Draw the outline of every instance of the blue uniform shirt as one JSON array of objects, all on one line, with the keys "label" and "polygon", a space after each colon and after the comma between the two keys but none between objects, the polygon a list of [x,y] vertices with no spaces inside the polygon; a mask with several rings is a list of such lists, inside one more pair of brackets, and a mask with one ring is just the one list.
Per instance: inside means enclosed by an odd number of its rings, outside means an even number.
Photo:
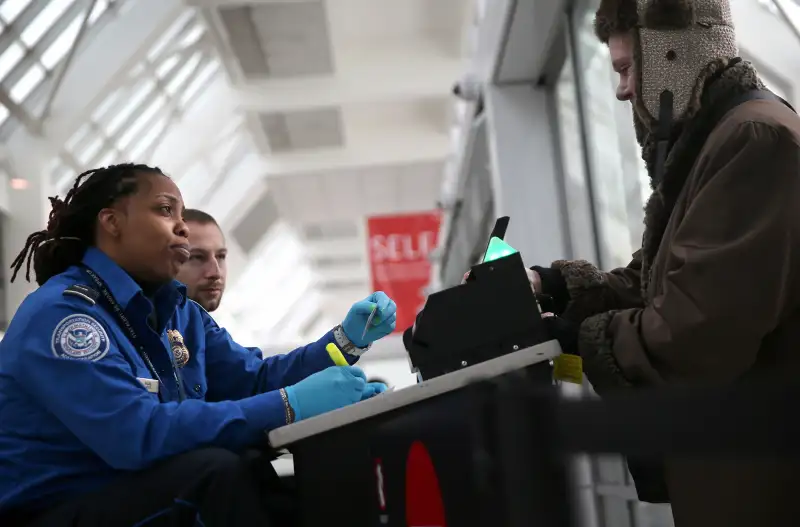
[{"label": "blue uniform shirt", "polygon": [[[155,378],[112,313],[91,298],[64,292],[76,283],[97,289],[83,268],[75,266],[54,277],[25,299],[14,317],[0,345],[0,509],[35,506],[91,490],[124,471],[137,471],[161,459],[201,447],[214,446],[234,450],[265,441],[265,431],[285,425],[285,409],[278,390],[332,365],[324,346],[335,339],[330,331],[319,340],[285,355],[262,358],[259,350],[241,347],[198,304],[186,299],[184,286],[177,282],[164,286],[149,300],[132,278],[101,251],[90,247],[82,261],[104,281],[144,345],[161,382],[147,381]],[[171,343],[189,351],[188,362],[177,370],[182,383],[183,396],[173,373]]]}]

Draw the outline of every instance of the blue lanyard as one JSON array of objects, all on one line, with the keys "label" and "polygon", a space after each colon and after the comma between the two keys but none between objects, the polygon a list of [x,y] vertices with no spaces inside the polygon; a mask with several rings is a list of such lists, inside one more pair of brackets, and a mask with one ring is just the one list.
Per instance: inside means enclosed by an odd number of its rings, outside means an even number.
[{"label": "blue lanyard", "polygon": [[[135,348],[145,363],[148,369],[158,383],[166,389],[166,385],[162,381],[147,352],[138,334],[123,311],[122,307],[113,296],[105,283],[94,271],[84,265],[83,270],[95,284],[102,296],[98,299],[105,309],[117,319],[118,324],[127,334],[129,340]],[[172,373],[178,389],[179,401],[183,401],[185,397],[181,380],[172,358],[170,356],[170,363],[172,367]]]}]

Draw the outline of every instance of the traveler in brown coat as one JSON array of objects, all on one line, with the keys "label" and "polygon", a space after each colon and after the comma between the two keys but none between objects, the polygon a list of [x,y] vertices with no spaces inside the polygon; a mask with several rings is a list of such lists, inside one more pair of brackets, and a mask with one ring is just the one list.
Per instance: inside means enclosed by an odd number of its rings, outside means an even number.
[{"label": "traveler in brown coat", "polygon": [[[628,267],[604,273],[586,261],[556,261],[548,268],[536,267],[535,284],[538,290],[563,300],[564,311],[546,319],[566,351],[582,355],[586,376],[601,396],[617,391],[666,385],[728,383],[759,377],[772,381],[797,374],[800,363],[800,118],[786,105],[767,91],[751,65],[739,59],[728,0],[602,0],[595,22],[596,35],[609,46],[614,67],[620,75],[618,98],[632,102],[635,125],[654,190],[646,206],[642,247]],[[795,500],[800,493],[800,465],[794,460],[719,459],[709,456],[699,459],[631,460],[630,466],[642,501],[671,502],[677,527],[774,527],[798,524]]]}]

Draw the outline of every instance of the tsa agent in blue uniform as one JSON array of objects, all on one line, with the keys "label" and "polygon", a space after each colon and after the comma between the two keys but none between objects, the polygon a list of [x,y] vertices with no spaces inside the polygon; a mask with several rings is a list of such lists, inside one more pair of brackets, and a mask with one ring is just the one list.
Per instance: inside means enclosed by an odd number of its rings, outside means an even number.
[{"label": "tsa agent in blue uniform", "polygon": [[[183,202],[177,186],[157,168],[126,164],[90,171],[80,176],[64,199],[51,198],[52,210],[46,231],[34,233],[13,266],[16,273],[27,262],[29,276],[31,261],[40,287],[22,302],[0,346],[0,525],[107,527],[188,526],[223,527],[285,525],[265,474],[258,470],[248,449],[264,444],[269,430],[368,398],[386,388],[380,384],[369,384],[360,368],[334,366],[324,346],[335,341],[351,364],[376,340],[393,331],[396,306],[384,293],[376,293],[353,306],[341,324],[314,342],[285,355],[265,358],[237,344],[199,305],[187,299],[184,287],[173,279],[189,255]],[[379,310],[362,340],[363,331],[373,308]]]}]

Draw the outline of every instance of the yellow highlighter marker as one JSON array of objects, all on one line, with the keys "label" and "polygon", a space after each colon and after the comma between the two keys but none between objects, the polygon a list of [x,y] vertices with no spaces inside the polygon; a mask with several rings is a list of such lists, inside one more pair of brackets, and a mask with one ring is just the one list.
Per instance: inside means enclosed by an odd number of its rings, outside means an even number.
[{"label": "yellow highlighter marker", "polygon": [[349,364],[346,360],[339,348],[333,343],[328,343],[326,346],[326,350],[332,360],[336,366],[349,366]]}]

